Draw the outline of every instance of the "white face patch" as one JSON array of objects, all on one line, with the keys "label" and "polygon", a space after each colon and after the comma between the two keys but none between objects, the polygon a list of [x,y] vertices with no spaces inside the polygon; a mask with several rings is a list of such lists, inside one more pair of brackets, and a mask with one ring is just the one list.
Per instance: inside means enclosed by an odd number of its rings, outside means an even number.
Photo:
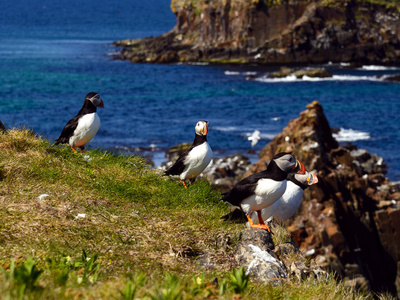
[{"label": "white face patch", "polygon": [[282,171],[288,172],[296,165],[296,161],[295,157],[290,154],[287,154],[275,159],[275,162]]},{"label": "white face patch", "polygon": [[198,135],[205,135],[207,134],[206,130],[207,131],[208,122],[202,121],[198,121],[195,127],[195,133]]}]

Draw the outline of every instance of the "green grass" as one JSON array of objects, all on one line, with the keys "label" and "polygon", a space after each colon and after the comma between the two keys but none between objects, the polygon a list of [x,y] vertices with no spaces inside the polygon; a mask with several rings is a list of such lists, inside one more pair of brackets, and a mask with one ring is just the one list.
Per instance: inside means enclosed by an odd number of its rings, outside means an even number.
[{"label": "green grass", "polygon": [[[84,154],[75,154],[67,147],[53,146],[51,142],[37,137],[29,131],[14,129],[5,134],[0,133],[0,242],[0,299],[203,299],[207,298],[230,299],[237,293],[242,294],[242,299],[263,299],[267,296],[276,299],[358,299],[360,295],[339,283],[331,276],[322,281],[289,282],[279,285],[258,284],[246,279],[243,271],[233,269],[232,245],[225,249],[218,246],[217,237],[223,235],[237,236],[239,231],[244,228],[243,224],[228,224],[219,219],[230,210],[220,200],[220,193],[207,182],[200,180],[184,189],[179,181],[169,178],[163,178],[158,171],[151,169],[142,157],[117,155],[95,149]],[[218,263],[213,270],[200,269],[196,257],[205,252],[212,253]],[[276,228],[275,243],[289,239],[287,231]],[[219,284],[211,282],[217,277]]]}]

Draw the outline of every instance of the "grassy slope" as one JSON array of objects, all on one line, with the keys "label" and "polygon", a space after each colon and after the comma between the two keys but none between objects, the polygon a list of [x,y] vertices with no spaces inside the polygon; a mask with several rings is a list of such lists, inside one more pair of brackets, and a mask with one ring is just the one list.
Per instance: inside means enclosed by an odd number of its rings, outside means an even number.
[{"label": "grassy slope", "polygon": [[[0,273],[0,299],[23,297],[27,299],[119,299],[147,298],[162,299],[201,299],[213,294],[218,295],[224,279],[231,283],[230,274],[234,263],[230,253],[231,246],[225,250],[216,244],[217,236],[228,234],[234,236],[244,226],[221,222],[220,217],[228,212],[228,208],[219,201],[221,195],[206,181],[198,181],[186,190],[176,181],[163,178],[154,170],[150,169],[140,157],[117,156],[103,151],[89,151],[86,155],[74,154],[69,148],[52,146],[50,142],[36,137],[28,130],[12,130],[5,134],[0,133],[0,262],[4,272]],[[338,283],[330,276],[325,280],[318,282],[311,279],[299,283],[295,281],[276,286],[250,283],[242,298],[262,299],[269,295],[274,298],[312,299],[337,298],[346,299],[362,297]],[[211,271],[201,270],[195,258],[206,250],[220,263]],[[236,292],[225,290],[220,298],[231,299]],[[216,287],[209,282],[215,277],[219,278],[220,286]],[[81,257],[84,250],[88,257]]]}]

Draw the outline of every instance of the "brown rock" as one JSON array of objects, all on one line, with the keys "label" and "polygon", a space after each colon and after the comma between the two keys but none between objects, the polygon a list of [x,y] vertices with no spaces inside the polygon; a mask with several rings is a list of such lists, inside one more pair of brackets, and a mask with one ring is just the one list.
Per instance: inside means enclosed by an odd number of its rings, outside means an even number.
[{"label": "brown rock", "polygon": [[340,147],[334,139],[320,103],[314,100],[298,118],[291,121],[275,139],[260,151],[260,160],[249,171],[256,172],[264,169],[266,163],[278,152],[288,149],[293,149],[292,154],[302,162],[308,170],[316,169],[320,181],[303,194],[303,202],[297,214],[289,223],[288,228],[294,241],[298,244],[303,252],[313,250],[313,254],[323,258],[325,270],[331,269],[341,276],[347,276],[344,265],[357,265],[356,274],[351,274],[357,286],[369,286],[371,290],[376,292],[386,290],[396,294],[395,278],[398,272],[397,263],[400,259],[400,208],[391,196],[398,197],[399,189],[398,185],[392,183],[384,176],[385,164],[379,156],[370,154],[365,150],[352,146]]}]

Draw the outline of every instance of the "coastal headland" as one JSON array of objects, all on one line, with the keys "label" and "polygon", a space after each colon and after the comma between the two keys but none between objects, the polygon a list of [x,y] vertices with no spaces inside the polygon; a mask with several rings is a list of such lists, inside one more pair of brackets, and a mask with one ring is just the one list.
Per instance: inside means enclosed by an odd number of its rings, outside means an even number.
[{"label": "coastal headland", "polygon": [[400,2],[392,0],[373,1],[369,0],[343,0],[339,1],[327,0],[314,1],[308,0],[254,0],[250,1],[228,0],[219,1],[213,0],[171,0],[171,8],[176,16],[177,23],[171,31],[159,36],[140,39],[130,39],[114,42],[121,50],[115,57],[120,59],[143,63],[205,62],[214,63],[261,64],[277,65],[288,64],[313,64],[333,62],[341,62],[359,64],[400,64]]}]

